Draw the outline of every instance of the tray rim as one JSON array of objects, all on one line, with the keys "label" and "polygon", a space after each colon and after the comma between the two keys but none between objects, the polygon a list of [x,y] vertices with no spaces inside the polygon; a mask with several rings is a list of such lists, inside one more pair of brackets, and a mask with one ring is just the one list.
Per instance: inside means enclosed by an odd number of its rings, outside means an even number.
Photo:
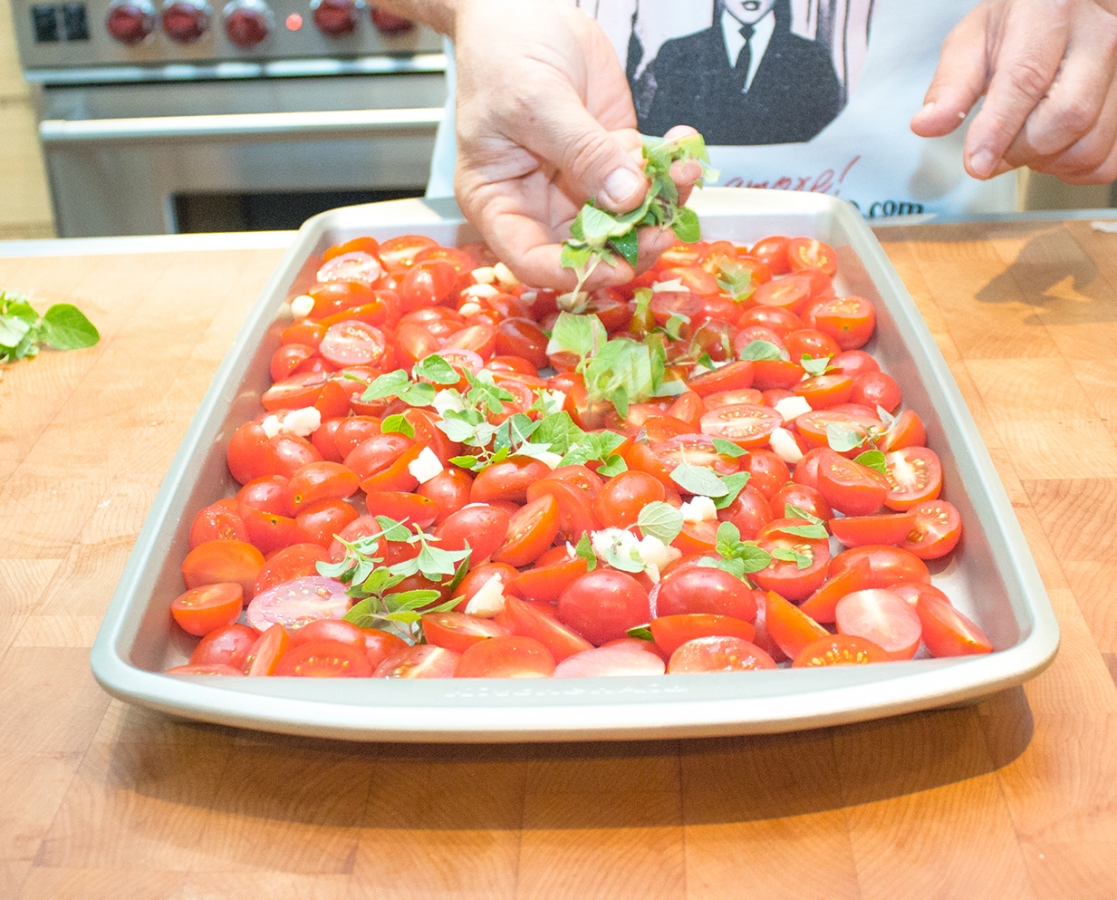
[{"label": "tray rim", "polygon": [[[481,680],[467,689],[448,681],[432,691],[431,683],[392,683],[400,703],[370,702],[348,684],[337,699],[324,699],[304,684],[293,699],[289,679],[252,679],[176,678],[135,666],[127,660],[126,633],[135,622],[139,586],[159,548],[166,513],[217,409],[227,402],[227,384],[244,366],[248,336],[276,318],[276,297],[295,281],[307,258],[331,229],[391,227],[400,220],[410,229],[464,227],[459,211],[450,199],[400,200],[331,210],[307,220],[265,284],[206,393],[152,505],[102,622],[89,659],[96,679],[113,696],[174,715],[265,731],[363,741],[466,741],[601,740],[769,733],[835,725],[967,702],[1033,678],[1051,663],[1059,646],[1059,625],[1016,516],[970,413],[939,350],[907,290],[867,223],[850,204],[819,194],[712,188],[694,193],[691,204],[700,215],[741,214],[744,202],[751,206],[746,220],[767,214],[835,221],[877,286],[899,299],[890,309],[934,377],[936,412],[947,417],[965,446],[998,527],[989,537],[1014,574],[1030,621],[1021,623],[1022,640],[989,656],[950,660],[925,660],[883,665],[907,668],[894,677],[843,678],[834,686],[795,692],[771,689],[771,696],[738,696],[741,674],[699,676],[700,684],[678,685],[678,675],[654,679],[579,679],[584,684],[557,692],[573,699],[539,703],[542,695],[520,684],[513,692],[505,682]],[[790,687],[796,677],[808,685],[816,673],[784,671],[743,675],[758,679],[757,688],[773,677]],[[588,704],[584,692],[612,699]],[[640,693],[663,695],[667,699],[635,700]],[[608,711],[608,716],[587,714],[587,709]],[[701,699],[679,698],[696,692]]]}]

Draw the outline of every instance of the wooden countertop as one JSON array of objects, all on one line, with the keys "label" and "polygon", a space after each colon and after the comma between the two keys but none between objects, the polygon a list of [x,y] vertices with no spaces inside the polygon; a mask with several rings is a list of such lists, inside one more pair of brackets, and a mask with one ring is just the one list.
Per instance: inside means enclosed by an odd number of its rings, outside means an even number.
[{"label": "wooden countertop", "polygon": [[930,325],[978,422],[1027,536],[1062,628],[1062,646],[1054,665],[1032,681],[971,705],[822,730],[758,738],[493,746],[366,745],[269,735],[177,720],[109,699],[90,674],[88,651],[141,523],[200,398],[248,308],[281,255],[283,237],[0,245],[0,285],[32,294],[35,304],[73,301],[99,325],[103,342],[92,350],[44,355],[4,369],[0,389],[0,895],[11,900],[261,898],[807,898],[1109,898],[1117,896],[1117,560],[1117,235],[1095,231],[1087,219],[884,228],[878,234]]}]

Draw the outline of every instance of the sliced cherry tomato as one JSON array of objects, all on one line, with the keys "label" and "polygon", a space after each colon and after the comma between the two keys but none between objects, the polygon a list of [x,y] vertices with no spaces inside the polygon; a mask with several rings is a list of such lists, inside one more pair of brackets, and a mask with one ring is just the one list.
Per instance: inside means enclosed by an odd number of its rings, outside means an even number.
[{"label": "sliced cherry tomato", "polygon": [[639,513],[648,503],[666,500],[666,489],[660,480],[644,471],[629,469],[606,482],[594,499],[593,508],[598,521],[605,527],[626,528],[636,523]]},{"label": "sliced cherry tomato", "polygon": [[450,611],[425,613],[420,621],[423,633],[428,643],[461,653],[476,643],[494,638],[508,635],[509,631],[491,620],[468,614]]},{"label": "sliced cherry tomato", "polygon": [[230,498],[225,498],[201,509],[195,516],[190,529],[189,544],[191,549],[206,541],[218,539],[234,539],[244,541],[248,540],[247,530],[242,520],[236,511],[237,503]]},{"label": "sliced cherry tomato", "polygon": [[667,672],[671,674],[686,674],[774,669],[778,667],[771,656],[754,643],[738,637],[728,636],[704,636],[684,643],[675,650],[667,664]]},{"label": "sliced cherry tomato", "polygon": [[548,476],[552,469],[542,460],[522,457],[513,457],[491,465],[484,469],[475,477],[471,487],[470,502],[490,502],[496,500],[508,500],[520,503],[525,503],[527,489],[532,483]]},{"label": "sliced cherry tomato", "polygon": [[887,477],[890,488],[883,503],[894,510],[906,510],[926,501],[936,499],[942,487],[942,470],[939,458],[935,451],[925,447],[908,447],[885,454]]},{"label": "sliced cherry tomato", "polygon": [[383,371],[391,369],[395,362],[392,350],[383,332],[373,325],[357,320],[348,320],[329,326],[318,348],[322,357],[339,367],[356,366],[368,366]]},{"label": "sliced cherry tomato", "polygon": [[315,640],[290,645],[280,658],[273,674],[277,676],[316,677],[371,677],[373,669],[362,647],[358,647],[335,640]]},{"label": "sliced cherry tomato", "polygon": [[783,425],[782,416],[764,405],[740,404],[733,406],[725,406],[708,411],[701,417],[700,428],[704,434],[730,441],[744,448],[754,448],[766,446],[774,430]]},{"label": "sliced cherry tomato", "polygon": [[799,605],[800,610],[819,623],[832,623],[835,619],[837,602],[847,594],[869,587],[871,571],[870,563],[867,558],[863,558],[834,575],[828,576],[821,586]]},{"label": "sliced cherry tomato", "polygon": [[916,601],[915,610],[922,625],[924,642],[933,656],[940,657],[967,655],[978,655],[992,652],[992,643],[980,627],[949,603],[929,594],[923,594]]},{"label": "sliced cherry tomato", "polygon": [[910,513],[901,513],[838,517],[831,520],[829,524],[832,534],[846,547],[862,546],[869,544],[881,544],[902,545],[909,537],[917,522],[915,514]]},{"label": "sliced cherry tomato", "polygon": [[567,657],[557,663],[552,678],[578,677],[598,677],[656,675],[664,675],[666,668],[663,658],[653,652],[635,647],[629,643],[611,644],[596,648],[592,647]]},{"label": "sliced cherry tomato", "polygon": [[451,650],[427,644],[408,647],[384,660],[374,671],[374,677],[387,678],[452,678],[461,654]]},{"label": "sliced cherry tomato", "polygon": [[545,493],[523,506],[510,517],[507,533],[503,542],[493,554],[493,560],[518,567],[527,565],[533,561],[545,550],[551,546],[558,534],[561,522],[558,502],[553,494]]},{"label": "sliced cherry tomato", "polygon": [[313,620],[324,618],[341,618],[348,610],[351,600],[346,593],[345,585],[333,579],[317,575],[303,577],[277,585],[251,599],[246,612],[247,622],[259,631],[264,631],[273,624],[280,624],[293,631]]},{"label": "sliced cherry tomato", "polygon": [[789,264],[791,271],[799,271],[807,269],[817,269],[821,270],[831,277],[836,274],[838,265],[836,253],[832,247],[816,239],[801,237],[795,237],[789,241],[787,251]]},{"label": "sliced cherry tomato", "polygon": [[318,562],[329,562],[330,557],[326,548],[315,543],[297,543],[281,549],[267,559],[258,574],[254,583],[253,597],[275,586],[302,576],[316,575]]},{"label": "sliced cherry tomato", "polygon": [[834,557],[830,565],[829,574],[831,578],[863,559],[868,561],[870,570],[866,587],[885,588],[900,582],[919,582],[930,583],[931,579],[926,563],[910,552],[897,547],[884,545],[868,545],[845,550]]},{"label": "sliced cherry tomato", "polygon": [[846,458],[827,448],[819,455],[818,470],[818,489],[833,509],[849,516],[868,516],[876,512],[882,507],[889,492],[889,481],[877,471]]},{"label": "sliced cherry tomato", "polygon": [[290,639],[287,631],[280,623],[273,623],[260,636],[251,649],[246,660],[245,669],[245,674],[249,676],[268,676],[273,674],[280,659],[289,645]]},{"label": "sliced cherry tomato", "polygon": [[531,638],[516,635],[494,637],[472,645],[462,653],[455,670],[454,677],[463,678],[537,678],[548,677],[554,672],[555,662],[549,650],[541,643]]},{"label": "sliced cherry tomato", "polygon": [[475,566],[489,557],[502,545],[509,530],[510,514],[505,510],[492,504],[478,503],[467,505],[457,512],[450,515],[435,531],[435,536],[440,539],[440,547],[447,550],[462,550],[468,545],[471,551],[470,565]]},{"label": "sliced cherry tomato", "polygon": [[539,607],[508,595],[505,599],[505,608],[495,621],[513,634],[532,638],[545,645],[556,661],[561,661],[572,655],[592,648],[592,644],[579,634],[559,621],[555,615],[541,611]]},{"label": "sliced cherry tomato", "polygon": [[241,584],[236,582],[218,582],[189,589],[172,600],[170,608],[173,618],[184,631],[197,636],[203,636],[234,622],[242,611],[244,591]]},{"label": "sliced cherry tomato", "polygon": [[688,613],[679,615],[659,616],[650,622],[650,629],[656,644],[669,658],[680,645],[696,638],[708,636],[727,636],[736,637],[752,642],[755,637],[755,627],[750,622],[726,616],[701,613]]},{"label": "sliced cherry tomato", "polygon": [[828,635],[808,645],[797,655],[792,664],[793,668],[839,665],[854,665],[888,661],[890,658],[884,650],[867,639],[851,635]]},{"label": "sliced cherry tomato", "polygon": [[892,414],[902,403],[902,389],[893,377],[883,372],[864,372],[852,380],[851,402],[872,407],[880,407]]},{"label": "sliced cherry tomato", "polygon": [[245,599],[251,598],[255,580],[264,563],[264,555],[253,545],[243,541],[227,539],[218,539],[204,542],[188,552],[182,564],[182,573],[187,588],[196,588],[223,582],[235,582],[241,585]]},{"label": "sliced cherry tomato", "polygon": [[768,591],[763,602],[765,631],[787,657],[794,659],[810,644],[822,638],[830,636],[828,631],[824,627],[776,592]]},{"label": "sliced cherry tomato", "polygon": [[960,514],[954,505],[942,499],[937,499],[916,504],[908,512],[914,517],[914,524],[899,546],[925,560],[941,558],[952,551],[960,539],[962,532],[962,523]]},{"label": "sliced cherry tomato", "polygon": [[850,295],[851,296],[829,298],[813,308],[811,316],[815,328],[831,337],[842,350],[858,349],[867,343],[875,328],[876,318],[875,308],[871,302],[862,297]]},{"label": "sliced cherry tomato", "polygon": [[205,635],[192,652],[189,661],[190,665],[226,665],[231,666],[243,674],[251,650],[259,636],[258,632],[246,625],[235,622],[214,630]]},{"label": "sliced cherry tomato", "polygon": [[839,600],[836,606],[835,617],[836,626],[839,633],[864,638],[880,646],[891,660],[910,659],[918,650],[922,634],[920,619],[911,605],[900,595],[886,589],[867,589],[848,594]]}]

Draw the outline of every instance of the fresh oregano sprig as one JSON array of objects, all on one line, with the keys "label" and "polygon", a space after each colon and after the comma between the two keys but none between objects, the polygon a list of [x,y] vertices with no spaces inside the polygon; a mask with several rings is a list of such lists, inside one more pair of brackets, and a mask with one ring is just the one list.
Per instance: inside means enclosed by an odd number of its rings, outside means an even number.
[{"label": "fresh oregano sprig", "polygon": [[585,204],[571,225],[571,238],[564,243],[561,256],[562,265],[575,271],[579,279],[574,294],[579,294],[585,281],[601,261],[614,265],[618,256],[635,267],[638,255],[638,229],[651,226],[671,229],[680,241],[691,243],[700,239],[700,227],[696,212],[679,204],[678,191],[669,171],[675,161],[699,160],[704,171],[698,183],[717,179],[717,172],[708,165],[709,159],[702,135],[694,134],[669,140],[647,136],[643,138],[644,171],[650,183],[646,197],[637,208],[626,213],[616,214],[600,208],[591,200]]},{"label": "fresh oregano sprig", "polygon": [[42,345],[59,350],[83,349],[96,345],[100,337],[98,330],[81,311],[71,304],[53,304],[41,317],[23,293],[0,291],[0,364],[37,356]]}]

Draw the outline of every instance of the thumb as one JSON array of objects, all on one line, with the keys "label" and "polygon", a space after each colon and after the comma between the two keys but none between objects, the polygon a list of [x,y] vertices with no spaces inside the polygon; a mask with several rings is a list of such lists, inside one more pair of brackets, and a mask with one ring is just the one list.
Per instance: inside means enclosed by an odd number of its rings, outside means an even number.
[{"label": "thumb", "polygon": [[517,138],[530,150],[554,166],[565,191],[580,202],[583,198],[592,197],[604,208],[617,212],[632,210],[643,200],[649,184],[639,159],[640,137],[634,126],[611,132],[591,115],[575,92],[568,87],[555,92],[546,112],[534,118]]}]

